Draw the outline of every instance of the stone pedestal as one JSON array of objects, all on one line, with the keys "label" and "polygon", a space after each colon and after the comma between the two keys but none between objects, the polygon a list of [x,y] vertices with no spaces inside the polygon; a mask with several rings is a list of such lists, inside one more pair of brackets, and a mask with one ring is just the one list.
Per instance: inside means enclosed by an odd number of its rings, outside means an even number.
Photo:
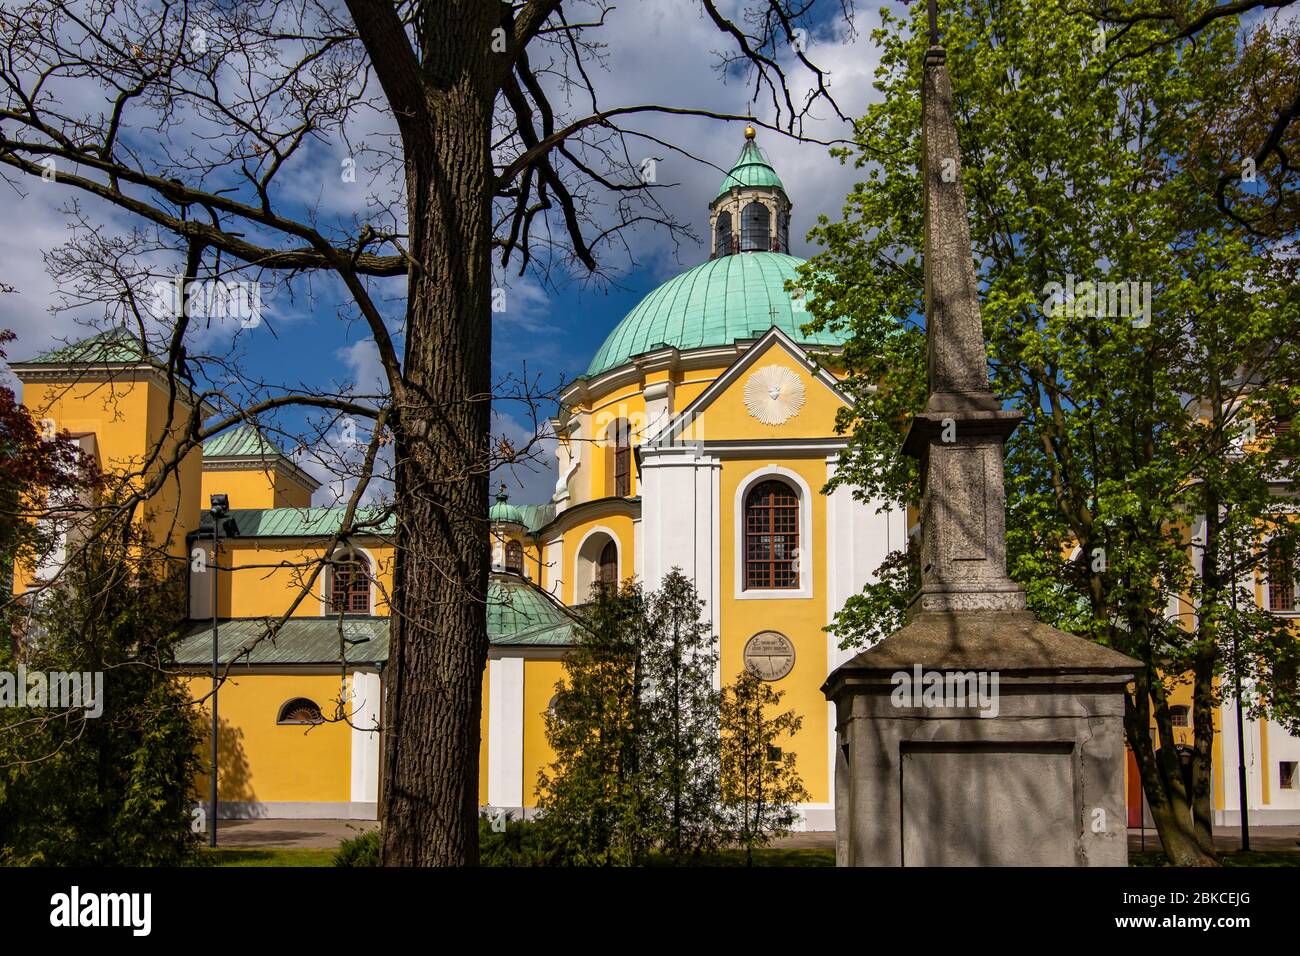
[{"label": "stone pedestal", "polygon": [[1131,679],[1134,662],[1117,652],[1042,624],[1028,611],[917,612],[905,627],[835,670],[822,688],[837,713],[836,794],[837,863],[851,866],[1126,866],[1127,856],[1124,792],[1123,686]]}]

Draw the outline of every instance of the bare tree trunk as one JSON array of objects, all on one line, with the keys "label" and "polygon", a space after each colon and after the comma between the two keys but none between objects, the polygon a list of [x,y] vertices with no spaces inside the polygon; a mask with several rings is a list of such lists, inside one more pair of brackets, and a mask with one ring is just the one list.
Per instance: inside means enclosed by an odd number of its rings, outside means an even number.
[{"label": "bare tree trunk", "polygon": [[404,407],[400,407],[397,440],[398,568],[391,625],[390,665],[393,669],[385,723],[387,734],[383,858],[385,865],[474,865],[478,854],[477,805],[482,677],[488,652],[485,605],[490,557],[486,529],[490,411],[492,168],[489,147],[493,102],[490,30],[501,21],[495,5],[463,2],[426,5],[421,26],[422,66],[431,94],[425,97],[429,129],[404,127],[412,267],[407,312]]}]

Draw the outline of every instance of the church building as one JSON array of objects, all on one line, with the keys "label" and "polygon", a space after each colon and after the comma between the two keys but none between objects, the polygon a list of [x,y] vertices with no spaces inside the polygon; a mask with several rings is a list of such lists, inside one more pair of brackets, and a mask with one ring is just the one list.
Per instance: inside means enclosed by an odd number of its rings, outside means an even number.
[{"label": "church building", "polygon": [[[831,671],[851,656],[824,627],[910,533],[904,509],[856,499],[848,488],[825,492],[847,442],[836,430],[837,412],[849,405],[838,361],[845,340],[832,332],[804,333],[809,316],[789,248],[791,197],[749,128],[738,157],[709,205],[709,258],[656,287],[610,331],[583,374],[564,390],[554,428],[558,479],[548,502],[485,502],[484,530],[493,548],[487,617],[491,645],[483,689],[479,800],[484,807],[521,811],[535,807],[538,775],[552,761],[543,726],[592,585],[634,578],[652,591],[674,566],[695,582],[720,652],[717,684],[729,683],[746,665],[775,686],[803,723],[774,758],[793,757],[810,799],[800,808],[803,829],[834,829],[835,714],[819,689]],[[251,423],[212,437],[166,477],[141,519],[145,530],[188,568],[189,614],[177,659],[198,700],[209,692],[214,601],[220,661],[230,674],[220,690],[219,797],[222,817],[375,819],[381,802],[382,709],[394,554],[392,520],[362,515],[359,531],[325,555],[344,509],[312,505],[319,484]],[[135,339],[108,333],[9,366],[24,384],[24,402],[47,427],[72,433],[103,470],[139,471],[153,446],[176,447],[178,426],[200,400],[181,383],[172,394],[163,367]],[[1300,821],[1300,740],[1271,722],[1250,722],[1253,821]],[[1229,820],[1234,800],[1222,734],[1216,737],[1214,774],[1216,822]],[[16,593],[40,586],[57,571],[56,559],[16,575]],[[213,555],[209,497],[228,496],[219,555]],[[257,637],[291,607],[292,614],[272,643]],[[1225,704],[1217,715],[1220,731],[1233,728]],[[327,555],[332,563],[308,585],[313,567]],[[1140,824],[1141,797],[1129,795]]]}]

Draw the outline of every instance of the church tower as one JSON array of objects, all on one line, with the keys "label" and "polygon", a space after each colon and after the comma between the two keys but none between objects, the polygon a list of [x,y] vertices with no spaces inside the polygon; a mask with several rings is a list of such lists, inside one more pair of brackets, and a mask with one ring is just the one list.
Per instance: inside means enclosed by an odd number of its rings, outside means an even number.
[{"label": "church tower", "polygon": [[791,204],[781,181],[765,154],[756,142],[756,131],[752,125],[745,128],[745,144],[710,205],[711,259],[743,252],[789,252],[789,227]]}]

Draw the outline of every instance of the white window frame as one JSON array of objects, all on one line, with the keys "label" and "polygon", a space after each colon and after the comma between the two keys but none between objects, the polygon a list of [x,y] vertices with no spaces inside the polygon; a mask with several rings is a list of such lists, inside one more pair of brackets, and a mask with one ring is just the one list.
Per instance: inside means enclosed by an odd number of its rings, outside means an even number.
[{"label": "white window frame", "polygon": [[[812,491],[806,481],[796,471],[774,464],[768,464],[749,473],[738,485],[733,504],[734,597],[739,600],[800,600],[813,598],[814,566],[814,551],[812,537]],[[799,588],[786,588],[746,589],[744,585],[746,560],[745,541],[745,502],[750,491],[759,483],[768,479],[780,479],[793,487],[799,500],[799,540],[797,562],[799,577]]]}]

